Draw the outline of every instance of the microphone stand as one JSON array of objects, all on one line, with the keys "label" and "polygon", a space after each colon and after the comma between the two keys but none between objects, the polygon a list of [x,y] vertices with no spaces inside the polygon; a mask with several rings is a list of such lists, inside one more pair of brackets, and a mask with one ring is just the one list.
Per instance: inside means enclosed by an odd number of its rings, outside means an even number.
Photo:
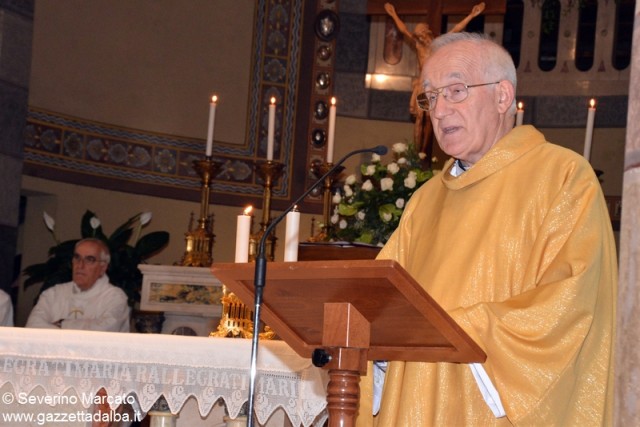
[{"label": "microphone stand", "polygon": [[255,291],[254,300],[254,320],[253,318],[254,331],[252,338],[251,358],[249,391],[248,404],[248,427],[254,427],[254,398],[257,372],[258,332],[260,320],[260,313],[264,288],[266,281],[267,260],[266,253],[266,240],[277,224],[281,222],[290,211],[306,197],[321,183],[339,167],[350,157],[356,154],[370,152],[382,155],[387,153],[387,147],[383,146],[378,146],[373,148],[355,150],[349,153],[342,158],[326,172],[309,188],[290,205],[286,210],[273,220],[265,230],[259,242],[255,261],[254,280]]}]

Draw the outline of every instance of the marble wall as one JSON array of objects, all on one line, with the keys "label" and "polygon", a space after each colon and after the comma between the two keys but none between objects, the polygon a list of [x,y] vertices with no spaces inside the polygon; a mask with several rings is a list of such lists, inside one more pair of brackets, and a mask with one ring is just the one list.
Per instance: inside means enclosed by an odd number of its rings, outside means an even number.
[{"label": "marble wall", "polygon": [[640,425],[640,353],[637,349],[640,332],[640,247],[640,217],[638,213],[640,206],[640,3],[636,2],[631,77],[629,100],[629,110],[625,154],[621,230],[620,269],[617,324],[616,366],[615,425],[620,426]]}]

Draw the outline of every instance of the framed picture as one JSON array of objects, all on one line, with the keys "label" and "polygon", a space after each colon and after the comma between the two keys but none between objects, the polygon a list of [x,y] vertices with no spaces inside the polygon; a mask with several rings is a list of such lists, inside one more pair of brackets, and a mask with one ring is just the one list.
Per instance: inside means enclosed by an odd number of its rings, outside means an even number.
[{"label": "framed picture", "polygon": [[222,312],[223,285],[211,272],[210,268],[157,265],[140,265],[139,267],[143,274],[140,308],[146,311],[159,311],[186,314],[193,314],[211,317],[220,317]]}]

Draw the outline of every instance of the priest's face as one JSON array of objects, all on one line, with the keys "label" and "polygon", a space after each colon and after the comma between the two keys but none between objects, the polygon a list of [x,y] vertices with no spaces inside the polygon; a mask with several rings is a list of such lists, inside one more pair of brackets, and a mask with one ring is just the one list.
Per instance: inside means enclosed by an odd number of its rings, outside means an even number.
[{"label": "priest's face", "polygon": [[95,242],[88,241],[78,244],[75,250],[72,264],[73,270],[73,280],[83,292],[92,287],[98,278],[99,278],[106,272],[108,265],[103,259],[102,248]]},{"label": "priest's face", "polygon": [[468,165],[473,165],[494,145],[500,135],[505,111],[500,103],[500,97],[502,83],[486,76],[482,49],[468,41],[457,41],[443,47],[433,53],[426,62],[422,74],[425,91],[431,91],[431,100],[436,96],[429,112],[435,136],[440,146],[445,153],[462,161]]}]

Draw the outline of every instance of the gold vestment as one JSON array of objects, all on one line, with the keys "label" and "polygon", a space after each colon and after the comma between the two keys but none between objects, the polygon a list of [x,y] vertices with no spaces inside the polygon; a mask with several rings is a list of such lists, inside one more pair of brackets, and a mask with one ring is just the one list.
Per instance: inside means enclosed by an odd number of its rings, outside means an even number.
[{"label": "gold vestment", "polygon": [[371,418],[371,376],[362,378],[362,394],[357,426],[397,427],[521,425],[526,426],[596,426],[612,424],[613,380],[613,357],[617,271],[616,250],[608,212],[601,188],[590,164],[577,153],[545,141],[544,136],[531,126],[518,126],[498,142],[481,160],[457,178],[449,173],[453,160],[449,160],[441,173],[423,185],[409,201],[399,226],[378,257],[397,260],[486,352],[485,369],[499,393],[507,417],[496,418],[483,399],[467,364],[439,363],[391,362],[387,371],[380,413]]}]

